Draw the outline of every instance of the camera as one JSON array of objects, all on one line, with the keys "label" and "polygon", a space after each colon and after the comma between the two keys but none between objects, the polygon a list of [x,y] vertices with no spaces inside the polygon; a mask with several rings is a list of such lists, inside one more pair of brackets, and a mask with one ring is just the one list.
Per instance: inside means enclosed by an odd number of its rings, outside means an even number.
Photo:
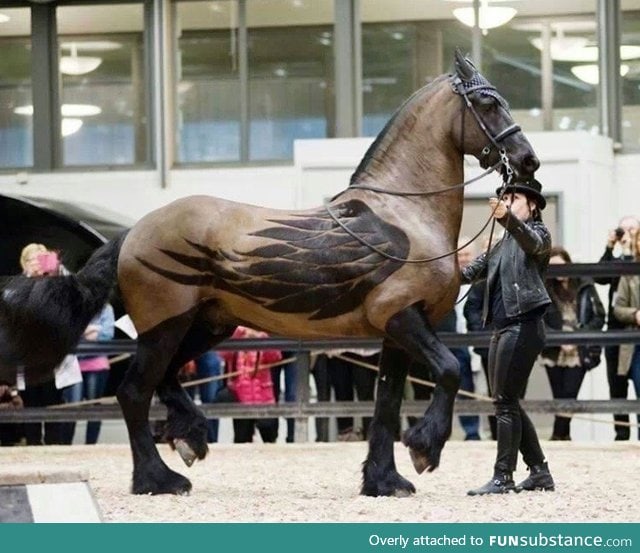
[{"label": "camera", "polygon": [[38,262],[40,269],[43,273],[52,273],[57,271],[59,266],[59,261],[57,253],[53,252],[48,252],[37,255]]},{"label": "camera", "polygon": [[619,227],[615,229],[615,235],[617,239],[618,240],[622,239],[625,233],[625,231],[623,228]]}]

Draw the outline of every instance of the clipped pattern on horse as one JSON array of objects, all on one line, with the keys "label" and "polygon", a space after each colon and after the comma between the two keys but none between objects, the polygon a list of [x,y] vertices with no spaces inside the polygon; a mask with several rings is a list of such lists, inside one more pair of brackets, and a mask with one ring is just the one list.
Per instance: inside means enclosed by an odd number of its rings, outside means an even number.
[{"label": "clipped pattern on horse", "polygon": [[399,431],[399,410],[410,360],[430,366],[438,385],[422,419],[402,436],[418,473],[435,469],[450,433],[454,401],[460,380],[457,362],[433,331],[434,326],[453,306],[460,286],[459,270],[455,253],[463,209],[463,161],[464,153],[476,156],[484,168],[499,164],[505,178],[527,180],[540,165],[527,139],[511,118],[506,102],[463,56],[456,52],[454,75],[443,75],[413,94],[398,110],[373,143],[345,189],[323,208],[287,212],[202,196],[180,199],[145,216],[125,235],[99,249],[77,275],[37,279],[17,278],[3,291],[0,303],[0,381],[15,382],[16,366],[24,366],[28,383],[42,380],[75,344],[115,283],[139,334],[136,356],[117,393],[128,430],[133,458],[133,494],[189,493],[192,483],[161,461],[148,424],[149,406],[155,391],[168,408],[167,435],[187,465],[207,455],[205,418],[177,381],[179,367],[229,337],[238,324],[297,339],[346,336],[380,337],[383,343],[375,411],[369,434],[369,451],[363,466],[362,493],[370,496],[411,495],[415,486],[396,471],[393,444]]}]

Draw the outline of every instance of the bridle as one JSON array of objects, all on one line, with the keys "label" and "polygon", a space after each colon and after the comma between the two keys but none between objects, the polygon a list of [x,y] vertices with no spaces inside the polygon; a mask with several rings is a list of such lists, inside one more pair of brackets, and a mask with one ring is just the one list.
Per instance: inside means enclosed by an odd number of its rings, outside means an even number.
[{"label": "bridle", "polygon": [[450,81],[453,92],[461,96],[463,103],[461,130],[461,151],[464,152],[464,119],[466,111],[465,107],[472,113],[478,125],[490,141],[481,151],[479,157],[480,165],[485,168],[488,164],[488,158],[494,147],[500,156],[500,162],[505,168],[504,180],[506,185],[510,184],[513,179],[513,171],[506,150],[499,144],[511,135],[521,131],[521,127],[514,123],[501,131],[497,135],[493,135],[469,97],[470,94],[476,92],[493,97],[505,110],[509,111],[509,105],[497,91],[498,90],[479,74],[475,73],[471,80],[465,81],[457,74],[451,76]]},{"label": "bridle", "polygon": [[515,123],[500,131],[497,135],[493,135],[469,98],[469,94],[478,91],[483,94],[492,96],[508,111],[509,106],[492,85],[476,72],[471,80],[465,81],[457,74],[452,75],[449,79],[453,91],[462,97],[461,152],[464,152],[464,119],[467,108],[471,111],[479,126],[489,139],[489,143],[482,150],[479,159],[482,167],[486,167],[488,158],[494,146],[499,154],[500,160],[486,169],[482,174],[461,183],[440,189],[422,192],[408,191],[392,191],[364,184],[353,184],[330,199],[324,201],[324,206],[331,219],[348,234],[367,247],[387,259],[394,261],[413,264],[426,263],[442,259],[455,254],[468,246],[480,237],[487,227],[492,223],[491,236],[493,235],[495,220],[493,216],[497,206],[481,229],[467,242],[453,250],[437,256],[421,259],[406,259],[395,256],[384,251],[370,243],[350,229],[336,215],[328,204],[350,190],[357,189],[367,190],[384,194],[405,197],[419,196],[426,197],[448,192],[466,186],[483,178],[501,166],[505,168],[502,187],[500,191],[500,201],[504,195],[507,185],[512,182],[514,173],[507,152],[500,144],[504,139],[522,130]]}]

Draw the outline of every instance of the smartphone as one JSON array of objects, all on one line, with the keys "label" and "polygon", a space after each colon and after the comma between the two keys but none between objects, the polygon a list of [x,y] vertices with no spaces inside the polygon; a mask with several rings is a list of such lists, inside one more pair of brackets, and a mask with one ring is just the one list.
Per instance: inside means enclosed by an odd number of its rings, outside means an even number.
[{"label": "smartphone", "polygon": [[43,273],[52,273],[57,271],[59,267],[59,259],[57,253],[53,252],[48,252],[37,255],[38,262],[40,269]]}]

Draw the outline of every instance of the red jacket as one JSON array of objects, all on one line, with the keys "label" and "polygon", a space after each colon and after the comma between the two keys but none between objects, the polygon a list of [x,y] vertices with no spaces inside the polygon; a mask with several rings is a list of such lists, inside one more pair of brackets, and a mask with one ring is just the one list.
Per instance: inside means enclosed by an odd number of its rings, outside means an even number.
[{"label": "red jacket", "polygon": [[[240,372],[240,374],[230,378],[228,382],[229,388],[235,392],[240,403],[261,404],[275,404],[274,388],[270,369],[260,369],[260,366],[282,360],[282,353],[277,350],[263,350],[261,351],[219,351],[225,362],[225,372],[230,373]],[[237,338],[245,338],[247,331],[246,327],[238,327],[232,337]],[[258,337],[268,337],[266,333],[261,332]]]}]

